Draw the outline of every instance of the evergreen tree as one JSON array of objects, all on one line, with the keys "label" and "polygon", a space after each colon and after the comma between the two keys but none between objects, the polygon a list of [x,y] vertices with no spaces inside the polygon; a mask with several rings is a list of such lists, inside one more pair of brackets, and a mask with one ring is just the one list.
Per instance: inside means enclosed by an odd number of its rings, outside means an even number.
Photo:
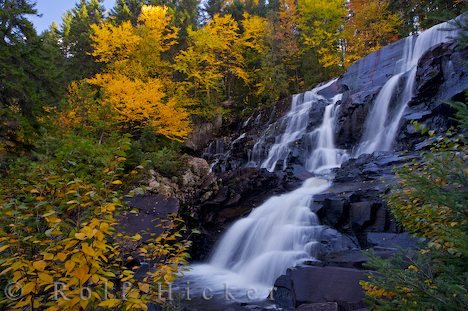
[{"label": "evergreen tree", "polygon": [[222,13],[226,5],[226,1],[224,0],[207,0],[205,5],[204,7],[204,11],[209,19],[211,19],[217,14],[218,14]]},{"label": "evergreen tree", "polygon": [[34,7],[35,3],[28,0],[0,0],[0,27],[1,39],[0,44],[4,46],[9,45],[13,45],[17,43],[26,41],[35,37],[36,33],[32,24],[27,18],[26,16],[37,15],[37,11]]},{"label": "evergreen tree", "polygon": [[393,12],[399,12],[403,22],[399,29],[400,35],[404,37],[418,32],[439,23],[452,19],[466,11],[467,4],[467,0],[392,0],[390,3],[390,10]]},{"label": "evergreen tree", "polygon": [[102,0],[80,0],[73,9],[67,12],[64,17],[62,27],[63,47],[66,57],[66,77],[67,81],[77,80],[88,77],[97,72],[99,66],[95,61],[92,55],[91,41],[90,37],[92,33],[90,25],[100,23],[104,18],[104,8],[102,4]]},{"label": "evergreen tree", "polygon": [[57,46],[53,48],[48,39],[48,32],[38,37],[32,24],[26,16],[36,14],[34,3],[27,1],[0,1],[1,9],[1,22],[2,39],[0,43],[0,106],[17,106],[24,115],[32,116],[42,105],[56,103],[60,93],[57,83],[62,79],[58,69],[60,58],[60,51]]},{"label": "evergreen tree", "polygon": [[133,25],[136,25],[137,20],[140,13],[141,9],[145,2],[144,0],[117,0],[114,7],[110,12],[110,16],[118,25],[122,22],[127,20],[131,21]]}]

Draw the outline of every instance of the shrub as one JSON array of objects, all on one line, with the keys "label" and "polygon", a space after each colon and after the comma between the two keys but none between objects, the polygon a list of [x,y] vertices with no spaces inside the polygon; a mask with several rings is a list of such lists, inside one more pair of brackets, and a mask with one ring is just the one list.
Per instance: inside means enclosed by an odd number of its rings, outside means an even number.
[{"label": "shrub", "polygon": [[[123,242],[141,239],[141,235],[127,236],[117,230],[117,215],[125,208],[122,200],[124,183],[129,177],[122,169],[129,146],[128,138],[117,139],[114,145],[100,146],[85,138],[65,135],[63,140],[51,138],[44,139],[51,145],[43,148],[46,152],[38,155],[38,162],[22,159],[17,161],[17,165],[10,167],[7,176],[0,181],[0,282],[8,291],[0,291],[0,304],[5,308],[13,310],[36,309],[58,310],[101,309],[146,310],[149,303],[164,303],[165,298],[159,296],[159,283],[172,282],[189,255],[185,253],[190,243],[181,237],[185,229],[180,219],[172,218],[164,224],[165,231],[158,237],[149,239],[137,251],[138,255],[152,267],[140,277],[135,277],[135,270],[126,266]],[[18,295],[14,300],[11,295]]]}]

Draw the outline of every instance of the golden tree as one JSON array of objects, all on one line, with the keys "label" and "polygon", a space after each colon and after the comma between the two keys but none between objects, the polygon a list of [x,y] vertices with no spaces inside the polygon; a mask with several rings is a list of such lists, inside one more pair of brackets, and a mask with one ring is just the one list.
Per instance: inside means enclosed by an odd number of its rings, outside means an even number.
[{"label": "golden tree", "polygon": [[299,26],[304,44],[315,51],[319,58],[320,63],[325,67],[338,69],[342,62],[343,57],[341,41],[341,34],[346,13],[345,0],[298,0],[299,20]]},{"label": "golden tree", "polygon": [[401,24],[401,20],[398,14],[392,13],[389,9],[389,2],[384,0],[352,0],[349,4],[351,15],[346,24],[344,32],[345,44],[345,66],[347,67],[368,54],[376,51],[394,41],[398,40],[398,30]]},{"label": "golden tree", "polygon": [[208,103],[212,103],[212,94],[217,91],[224,89],[225,95],[229,98],[231,91],[231,81],[236,78],[248,83],[248,75],[245,69],[243,47],[238,24],[229,14],[223,16],[217,15],[206,25],[198,30],[188,29],[188,39],[189,47],[177,56],[175,68],[187,76],[195,93],[199,90],[203,92],[206,96]]},{"label": "golden tree", "polygon": [[102,91],[102,104],[110,106],[115,116],[114,120],[124,126],[135,128],[149,127],[155,132],[174,140],[183,140],[189,133],[188,113],[182,105],[186,102],[179,100],[183,97],[167,96],[181,93],[177,91],[179,86],[171,80],[172,68],[170,63],[164,59],[164,53],[168,52],[177,42],[178,29],[172,25],[172,19],[167,7],[159,6],[143,6],[141,14],[138,19],[138,26],[134,26],[128,21],[116,26],[110,22],[92,26],[93,32],[92,38],[94,50],[93,54],[99,61],[107,64],[105,72],[87,80],[89,84],[99,87]]}]

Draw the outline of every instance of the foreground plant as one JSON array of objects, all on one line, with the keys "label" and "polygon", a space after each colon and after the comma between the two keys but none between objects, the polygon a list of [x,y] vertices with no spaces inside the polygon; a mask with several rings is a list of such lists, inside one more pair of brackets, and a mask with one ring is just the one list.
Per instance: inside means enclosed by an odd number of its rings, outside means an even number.
[{"label": "foreground plant", "polygon": [[186,263],[189,242],[181,237],[185,229],[179,218],[172,218],[164,223],[164,231],[160,236],[151,238],[142,244],[135,254],[142,260],[150,264],[148,272],[142,273],[127,265],[131,257],[123,251],[125,243],[141,240],[141,234],[129,237],[118,231],[118,214],[125,208],[122,193],[123,184],[135,171],[125,174],[122,168],[130,139],[123,137],[115,141],[113,145],[101,146],[95,144],[94,148],[112,148],[113,152],[102,157],[103,167],[91,161],[86,168],[95,168],[95,173],[81,177],[80,172],[88,159],[73,149],[67,155],[75,152],[73,164],[66,156],[62,158],[59,151],[69,150],[68,146],[62,146],[51,155],[38,162],[20,161],[17,166],[10,167],[9,174],[2,181],[0,192],[0,255],[2,295],[0,302],[7,309],[66,310],[93,310],[113,308],[128,310],[146,310],[149,303],[164,303],[165,297],[159,293],[179,274],[180,266]]}]

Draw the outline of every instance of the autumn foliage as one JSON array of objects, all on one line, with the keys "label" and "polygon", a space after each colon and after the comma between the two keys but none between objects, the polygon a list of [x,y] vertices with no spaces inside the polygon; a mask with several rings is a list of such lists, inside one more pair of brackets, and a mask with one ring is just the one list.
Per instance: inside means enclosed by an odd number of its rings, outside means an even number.
[{"label": "autumn foliage", "polygon": [[[9,310],[39,309],[44,310],[90,310],[116,308],[123,308],[127,310],[146,310],[149,303],[165,301],[158,291],[175,278],[180,266],[186,263],[189,242],[178,237],[184,230],[180,224],[181,219],[173,218],[164,224],[165,230],[160,236],[148,239],[138,250],[139,259],[149,262],[152,268],[139,278],[135,277],[136,270],[126,264],[131,259],[125,249],[126,241],[139,241],[142,235],[126,236],[117,230],[118,217],[125,209],[122,190],[123,183],[138,171],[124,173],[122,167],[126,160],[125,155],[130,145],[128,138],[117,139],[113,144],[102,145],[101,150],[89,151],[86,138],[82,150],[77,143],[77,138],[68,132],[60,138],[61,142],[50,147],[49,155],[40,162],[27,165],[21,163],[1,182],[0,203],[2,207],[0,233],[1,253],[0,278],[3,286],[8,289],[8,296],[3,296],[0,303]],[[71,162],[71,152],[75,153],[76,163]],[[84,156],[93,154],[94,161]],[[40,142],[47,145],[47,139]],[[73,145],[77,146],[74,150],[69,148]],[[68,156],[60,155],[65,152]]]},{"label": "autumn foliage", "polygon": [[177,41],[178,29],[172,25],[172,18],[166,7],[143,6],[137,27],[127,21],[117,26],[109,22],[92,26],[93,32],[92,38],[94,50],[93,54],[98,61],[106,64],[105,72],[97,75],[87,80],[89,84],[99,87],[102,91],[102,98],[101,105],[108,106],[113,113],[113,121],[120,126],[132,129],[142,127],[150,127],[154,132],[175,140],[184,140],[190,131],[188,113],[177,96],[170,96],[174,84],[170,78],[172,71],[171,63],[163,59],[163,54],[168,51]]},{"label": "autumn foliage", "polygon": [[351,15],[348,19],[344,29],[345,54],[345,58],[344,62],[346,67],[350,66],[355,62],[368,54],[376,51],[398,39],[398,28],[401,24],[401,19],[399,15],[391,12],[388,1],[376,0],[367,1],[359,0],[351,0],[349,7]]}]

